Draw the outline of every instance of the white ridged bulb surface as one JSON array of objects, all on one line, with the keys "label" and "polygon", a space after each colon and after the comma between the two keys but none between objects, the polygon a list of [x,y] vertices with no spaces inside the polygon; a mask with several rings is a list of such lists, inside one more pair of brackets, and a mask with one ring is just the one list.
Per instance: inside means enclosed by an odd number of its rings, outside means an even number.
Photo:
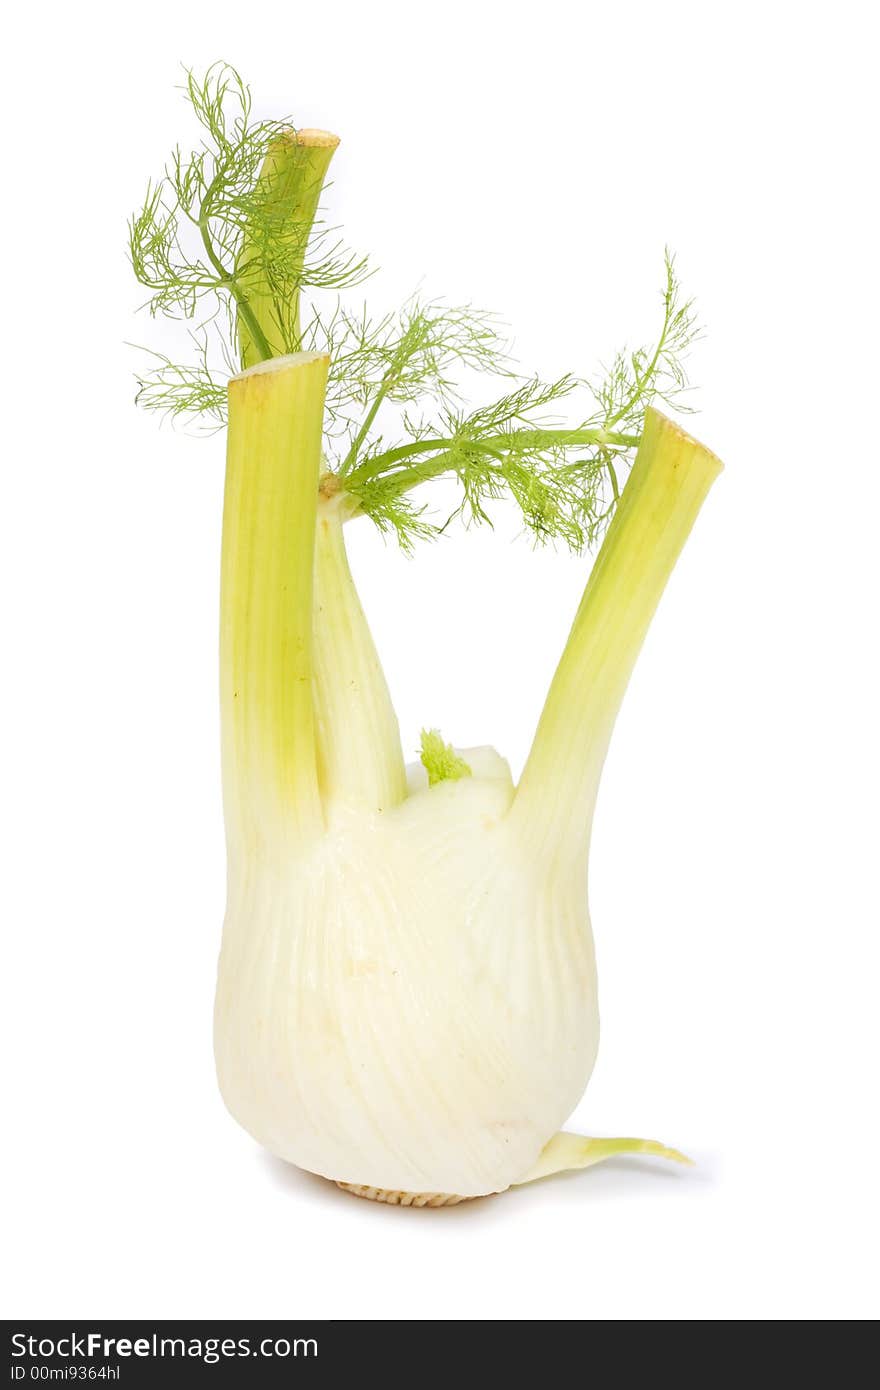
[{"label": "white ridged bulb surface", "polygon": [[224,1100],[239,1122],[272,1153],[328,1178],[387,1189],[472,1196],[502,1190],[526,1175],[576,1104],[592,1071],[598,1038],[595,971],[583,863],[553,870],[544,859],[535,860],[508,815],[514,791],[506,763],[489,749],[463,751],[475,775],[420,790],[385,814],[342,812],[314,850],[269,873],[264,866],[232,880],[220,967],[216,1020],[217,1065]]}]

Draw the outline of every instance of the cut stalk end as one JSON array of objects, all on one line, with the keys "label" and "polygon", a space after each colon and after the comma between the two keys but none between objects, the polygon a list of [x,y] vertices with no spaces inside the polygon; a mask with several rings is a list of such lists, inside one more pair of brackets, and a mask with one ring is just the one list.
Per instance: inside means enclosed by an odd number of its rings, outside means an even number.
[{"label": "cut stalk end", "polygon": [[237,383],[255,376],[268,375],[307,365],[315,362],[322,361],[329,364],[329,355],[313,352],[298,352],[283,355],[260,361],[246,368],[230,378],[229,383],[230,387]]},{"label": "cut stalk end", "polygon": [[300,128],[292,132],[297,144],[305,148],[334,150],[340,145],[340,137],[323,129],[315,128]]}]

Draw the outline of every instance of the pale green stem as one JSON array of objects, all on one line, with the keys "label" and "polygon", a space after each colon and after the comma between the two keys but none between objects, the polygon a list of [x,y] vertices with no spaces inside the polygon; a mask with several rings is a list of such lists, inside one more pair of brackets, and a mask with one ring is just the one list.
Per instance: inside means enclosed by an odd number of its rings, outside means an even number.
[{"label": "pale green stem", "polygon": [[256,192],[263,195],[272,228],[272,257],[278,258],[279,227],[284,224],[287,258],[283,277],[285,288],[282,298],[274,294],[257,227],[251,228],[244,236],[236,267],[239,343],[243,368],[248,368],[267,356],[277,356],[300,346],[300,288],[289,289],[303,269],[307,246],[327,172],[339,138],[325,131],[304,129],[284,135],[272,144],[261,169]]},{"label": "pale green stem", "polygon": [[600,776],[613,726],[642,643],[665,586],[710,487],[722,467],[717,458],[658,412],[649,408],[636,460],[590,577],[544,707],[510,816],[533,844],[541,844],[548,855],[578,855],[587,850]]},{"label": "pale green stem", "polygon": [[328,358],[304,353],[263,364],[231,379],[222,550],[220,659],[224,797],[230,858],[286,847],[320,832],[324,821],[318,783],[313,695],[313,598],[314,542],[321,455],[321,433]]},{"label": "pale green stem", "polygon": [[[386,474],[386,481],[397,477],[400,492],[447,472],[455,459],[460,456],[463,444],[450,437],[436,437],[422,440],[399,446],[374,456],[353,470],[347,470],[348,459],[340,470],[340,475],[358,484],[381,474]],[[602,428],[520,430],[494,436],[485,436],[474,441],[474,449],[502,456],[514,448],[589,447],[597,445],[624,450],[636,448],[641,436],[610,432]],[[348,457],[353,458],[356,448]]]},{"label": "pale green stem", "polygon": [[382,668],[349,569],[342,529],[348,502],[341,494],[318,503],[315,569],[314,685],[317,726],[319,785],[329,813],[337,806],[382,812],[397,804],[406,796],[406,779],[397,721]]},{"label": "pale green stem", "polygon": [[239,334],[247,334],[249,341],[249,360],[242,365],[249,366],[271,357],[273,353],[257,318],[249,304],[242,287],[229,272],[216,252],[211,234],[210,219],[210,189],[198,221],[198,225],[203,245],[210,264],[218,274],[217,286],[227,290],[235,301]]}]

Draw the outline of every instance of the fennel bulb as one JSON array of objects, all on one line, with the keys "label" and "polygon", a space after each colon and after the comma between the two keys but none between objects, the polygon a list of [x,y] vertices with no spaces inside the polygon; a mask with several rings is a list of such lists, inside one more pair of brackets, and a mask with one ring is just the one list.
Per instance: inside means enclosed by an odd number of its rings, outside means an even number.
[{"label": "fennel bulb", "polygon": [[[178,367],[167,359],[140,387],[147,407],[229,420],[221,586],[221,713],[229,890],[215,1005],[215,1053],[222,1098],[237,1121],[272,1153],[365,1196],[418,1205],[460,1201],[629,1151],[684,1159],[650,1140],[588,1139],[559,1131],[589,1081],[598,1045],[596,975],[587,899],[588,844],[602,764],[626,684],[662,590],[721,464],[649,403],[672,398],[684,382],[680,360],[694,329],[668,260],[663,329],[655,348],[619,357],[593,391],[594,411],[570,427],[547,428],[534,413],[576,390],[574,378],[509,385],[509,369],[490,319],[470,310],[412,303],[379,324],[345,311],[303,322],[301,290],[357,284],[364,263],[322,243],[312,226],[336,137],[274,123],[250,125],[247,89],[224,67],[189,83],[189,97],[217,152],[176,163],[131,222],[131,261],[156,310],[190,312],[208,292],[231,300],[241,370],[220,384],[206,348],[196,366]],[[442,531],[408,501],[413,487],[450,471],[462,482],[466,516],[480,522],[487,502],[507,490],[538,538],[558,537],[578,549],[604,536],[518,785],[495,749],[450,749],[434,730],[423,736],[422,764],[406,768],[392,702],[347,563],[343,526],[364,514],[407,544]],[[460,364],[507,376],[508,389],[494,405],[465,413],[452,405],[450,373]],[[433,425],[401,417],[402,443],[390,447],[376,426],[391,408],[413,403],[438,411]],[[208,258],[181,261],[185,218],[198,227]],[[231,123],[223,113],[231,92],[243,112]],[[625,488],[617,479],[636,452]]]},{"label": "fennel bulb", "polygon": [[215,1016],[217,1070],[225,1103],[241,1124],[274,1154],[328,1178],[382,1192],[468,1197],[499,1191],[526,1178],[579,1099],[591,1074],[598,1042],[596,978],[586,890],[589,832],[602,762],[629,673],[668,574],[718,467],[714,458],[657,413],[650,412],[638,458],[588,585],[518,789],[504,760],[491,748],[464,753],[471,775],[422,786],[407,784],[391,701],[345,559],[342,496],[320,500],[321,430],[327,359],[303,353],[260,364],[230,382],[228,476],[224,524],[221,662],[229,884]]}]

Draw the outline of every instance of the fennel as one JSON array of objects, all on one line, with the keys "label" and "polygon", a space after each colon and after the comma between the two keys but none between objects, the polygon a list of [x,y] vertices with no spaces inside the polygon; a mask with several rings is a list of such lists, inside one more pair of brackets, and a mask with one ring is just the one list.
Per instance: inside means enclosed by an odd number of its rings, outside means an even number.
[{"label": "fennel", "polygon": [[[590,1140],[558,1132],[589,1080],[598,1044],[596,979],[585,883],[590,832],[602,764],[626,684],[662,590],[721,464],[652,404],[676,401],[687,384],[681,360],[696,331],[667,255],[661,330],[653,347],[619,355],[599,380],[523,378],[515,373],[495,319],[472,308],[414,301],[378,320],[350,308],[345,297],[369,270],[319,219],[319,201],[337,137],[252,118],[249,92],[233,70],[221,64],[185,87],[207,140],[189,159],[178,152],[130,224],[130,254],[152,311],[191,319],[195,361],[181,367],[167,358],[140,379],[139,401],[151,409],[228,426],[221,583],[221,698],[229,889],[215,1010],[215,1050],[221,1091],[234,1117],[270,1151],[368,1197],[420,1205],[458,1201],[630,1151],[683,1156],[642,1139]],[[393,705],[347,563],[343,526],[363,514],[409,549],[448,526],[412,496],[421,485],[445,474],[458,479],[464,521],[485,522],[494,499],[509,496],[536,540],[559,540],[579,550],[602,541],[518,786],[494,749],[455,750],[434,730],[423,733],[420,764],[406,768]],[[476,368],[499,381],[495,402],[470,410],[459,399],[461,368]],[[587,400],[571,424],[545,418],[550,407]]]}]

